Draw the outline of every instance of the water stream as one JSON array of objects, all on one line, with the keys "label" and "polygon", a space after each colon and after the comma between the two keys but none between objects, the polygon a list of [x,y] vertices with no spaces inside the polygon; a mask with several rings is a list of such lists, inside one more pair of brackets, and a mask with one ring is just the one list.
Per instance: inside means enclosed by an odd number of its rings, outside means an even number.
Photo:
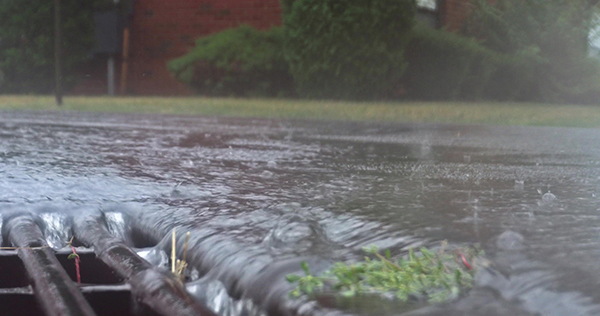
[{"label": "water stream", "polygon": [[[388,300],[367,299],[337,306],[347,312],[369,315],[397,314],[428,315],[600,315],[600,215],[600,131],[588,129],[422,125],[326,122],[300,122],[242,119],[191,118],[167,116],[24,112],[1,112],[0,117],[0,212],[26,210],[38,213],[50,246],[61,248],[69,242],[73,215],[83,212],[102,212],[110,232],[125,239],[156,265],[166,265],[168,260],[156,244],[173,228],[193,234],[189,291],[221,315],[267,315],[263,302],[275,294],[252,291],[263,286],[282,293],[287,289],[282,274],[304,257],[315,261],[316,269],[332,261],[362,259],[362,248],[374,244],[398,254],[418,246],[437,246],[443,239],[454,245],[481,244],[493,266],[477,274],[477,285],[465,298],[438,306],[414,306],[407,310]],[[146,230],[145,238],[131,237],[134,229]],[[269,274],[260,273],[269,266]],[[318,308],[304,304],[304,309]]]}]

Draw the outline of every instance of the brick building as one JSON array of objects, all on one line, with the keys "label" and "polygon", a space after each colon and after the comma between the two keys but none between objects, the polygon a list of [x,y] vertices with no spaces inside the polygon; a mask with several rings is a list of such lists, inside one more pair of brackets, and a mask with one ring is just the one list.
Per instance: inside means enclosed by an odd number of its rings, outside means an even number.
[{"label": "brick building", "polygon": [[[264,30],[281,24],[281,9],[279,0],[176,0],[172,1],[158,0],[135,0],[129,23],[130,32],[128,64],[125,70],[125,84],[121,85],[122,61],[119,55],[116,59],[116,85],[124,88],[127,94],[142,95],[188,95],[192,92],[183,84],[177,81],[168,71],[166,67],[167,61],[185,54],[194,46],[194,40],[199,37],[243,24],[247,24]],[[466,14],[469,0],[418,0],[419,8],[419,18],[428,22],[434,27],[445,27],[450,30],[457,30]],[[72,94],[106,94],[107,81],[106,58],[97,58],[81,70],[85,78],[72,90]]]}]

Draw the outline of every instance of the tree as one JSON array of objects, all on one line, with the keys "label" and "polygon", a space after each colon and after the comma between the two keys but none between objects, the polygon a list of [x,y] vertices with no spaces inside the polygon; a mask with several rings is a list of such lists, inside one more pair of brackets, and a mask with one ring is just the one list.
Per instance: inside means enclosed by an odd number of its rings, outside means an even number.
[{"label": "tree", "polygon": [[360,99],[385,97],[392,93],[406,65],[403,55],[404,49],[408,41],[409,32],[415,22],[416,2],[411,0],[286,0],[284,8],[288,14],[284,14],[285,44],[285,54],[299,91],[304,96],[322,98],[341,98]]},{"label": "tree", "polygon": [[[591,91],[598,90],[599,65],[597,60],[589,59],[587,50],[588,36],[593,24],[593,18],[589,7],[599,0],[499,0],[492,2],[485,0],[473,0],[474,9],[465,26],[464,32],[468,35],[481,39],[483,44],[492,50],[520,58],[519,65],[512,74],[505,74],[513,80],[521,80],[520,91],[512,91],[516,99],[530,101],[549,101],[566,102],[577,101]],[[499,94],[509,95],[505,90]]]},{"label": "tree", "polygon": [[[30,1],[26,0],[3,0],[0,9],[0,70],[3,74],[4,79],[0,84],[0,93],[47,93],[52,91],[54,82],[53,7],[53,0]],[[91,1],[69,0],[61,0],[63,65],[66,74],[88,58],[94,43],[94,36],[93,13],[95,9],[109,8],[111,0],[95,0]],[[73,77],[68,75],[64,78],[67,85],[73,82]]]}]

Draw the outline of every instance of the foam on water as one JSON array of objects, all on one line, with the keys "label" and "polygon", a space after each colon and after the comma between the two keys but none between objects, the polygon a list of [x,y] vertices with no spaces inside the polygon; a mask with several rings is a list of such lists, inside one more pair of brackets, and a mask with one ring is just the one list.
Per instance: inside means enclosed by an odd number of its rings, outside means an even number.
[{"label": "foam on water", "polygon": [[70,240],[72,235],[71,232],[72,221],[71,221],[70,217],[63,213],[55,212],[49,213],[42,213],[38,215],[43,222],[43,233],[49,246],[55,249],[60,249],[66,247]]}]

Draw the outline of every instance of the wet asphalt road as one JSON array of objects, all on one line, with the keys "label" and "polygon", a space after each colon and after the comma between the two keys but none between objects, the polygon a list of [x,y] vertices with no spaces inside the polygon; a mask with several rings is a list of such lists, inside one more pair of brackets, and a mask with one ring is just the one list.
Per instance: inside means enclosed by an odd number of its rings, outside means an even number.
[{"label": "wet asphalt road", "polygon": [[411,247],[422,245],[434,246],[444,239],[455,245],[479,243],[496,266],[494,273],[482,273],[470,299],[444,307],[445,312],[472,314],[483,304],[499,315],[513,309],[528,313],[544,315],[600,315],[600,215],[600,130],[534,127],[502,127],[408,124],[326,122],[71,113],[0,112],[0,207],[28,206],[62,209],[104,209],[120,205],[143,210],[150,216],[168,216],[175,225],[211,229],[232,240],[269,253],[276,261],[307,254],[334,260],[360,259],[362,247],[374,244],[399,253]]}]

